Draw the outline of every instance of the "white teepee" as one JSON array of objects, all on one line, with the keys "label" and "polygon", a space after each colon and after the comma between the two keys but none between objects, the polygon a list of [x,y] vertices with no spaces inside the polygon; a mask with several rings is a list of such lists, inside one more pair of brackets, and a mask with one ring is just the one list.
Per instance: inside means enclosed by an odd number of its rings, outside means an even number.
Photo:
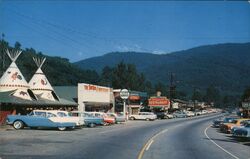
[{"label": "white teepee", "polygon": [[9,52],[9,50],[6,50],[7,55],[9,56],[12,61],[11,65],[9,67],[2,76],[0,80],[0,92],[14,91],[12,94],[12,95],[23,99],[32,100],[28,92],[29,86],[27,82],[20,71],[15,62],[21,53],[22,51]]},{"label": "white teepee", "polygon": [[36,72],[31,79],[29,83],[30,88],[34,93],[34,94],[43,99],[51,100],[54,101],[59,100],[59,99],[55,93],[54,90],[43,72],[41,69],[41,68],[44,63],[46,59],[46,58],[41,59],[35,58],[33,58],[33,59],[36,64],[38,68]]}]

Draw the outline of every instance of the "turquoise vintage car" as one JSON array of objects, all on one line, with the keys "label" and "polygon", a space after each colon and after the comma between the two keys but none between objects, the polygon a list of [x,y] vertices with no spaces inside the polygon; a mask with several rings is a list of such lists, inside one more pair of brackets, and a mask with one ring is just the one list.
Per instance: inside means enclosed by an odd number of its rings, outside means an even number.
[{"label": "turquoise vintage car", "polygon": [[42,127],[49,128],[57,128],[62,131],[67,129],[68,128],[74,129],[77,123],[71,120],[70,121],[68,117],[59,117],[56,111],[36,110],[37,111],[32,111],[30,114],[26,115],[8,115],[6,121],[6,122],[8,125],[12,125],[15,129],[21,129],[25,127],[36,128]]},{"label": "turquoise vintage car", "polygon": [[104,119],[100,117],[97,117],[90,113],[86,112],[76,111],[72,111],[71,114],[73,116],[75,116],[83,118],[85,125],[86,126],[91,127],[95,127],[97,125],[104,125]]}]

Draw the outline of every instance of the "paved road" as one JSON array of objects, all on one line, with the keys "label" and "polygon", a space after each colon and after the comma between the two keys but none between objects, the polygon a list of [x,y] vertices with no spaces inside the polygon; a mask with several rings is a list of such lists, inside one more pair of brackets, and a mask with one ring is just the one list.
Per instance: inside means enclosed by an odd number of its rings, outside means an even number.
[{"label": "paved road", "polygon": [[[190,119],[182,119],[150,121],[131,121],[125,124],[121,124],[107,127],[87,128],[71,131],[62,132],[53,130],[34,130],[26,129],[18,131],[14,130],[6,131],[0,131],[0,156],[2,159],[9,158],[69,158],[104,159],[136,159],[141,158],[146,159],[171,158],[175,159],[182,158],[188,159],[189,158],[232,158],[236,157],[241,158],[250,158],[250,146],[232,140],[229,136],[216,132],[216,129],[211,128],[207,128],[211,123],[211,121],[219,115],[210,115],[208,116],[197,117]],[[217,146],[215,143],[222,147],[232,155],[229,154]]]}]

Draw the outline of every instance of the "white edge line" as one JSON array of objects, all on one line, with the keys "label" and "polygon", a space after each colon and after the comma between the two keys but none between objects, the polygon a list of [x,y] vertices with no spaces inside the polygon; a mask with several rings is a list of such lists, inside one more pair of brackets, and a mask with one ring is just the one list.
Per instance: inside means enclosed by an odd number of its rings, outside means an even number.
[{"label": "white edge line", "polygon": [[148,151],[151,145],[154,141],[155,140],[151,140],[147,147],[146,146],[146,151]]},{"label": "white edge line", "polygon": [[228,151],[219,145],[214,141],[207,135],[207,131],[210,126],[208,126],[204,131],[204,133],[209,140],[222,150],[231,156],[236,159],[240,159],[239,158]]}]

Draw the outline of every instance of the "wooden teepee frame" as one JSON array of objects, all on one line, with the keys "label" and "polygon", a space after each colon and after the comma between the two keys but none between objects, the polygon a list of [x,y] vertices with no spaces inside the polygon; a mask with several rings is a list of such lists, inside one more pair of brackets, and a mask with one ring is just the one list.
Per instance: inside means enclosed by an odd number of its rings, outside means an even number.
[{"label": "wooden teepee frame", "polygon": [[33,57],[33,59],[38,68],[41,68],[44,63],[46,59],[47,58],[37,58]]},{"label": "wooden teepee frame", "polygon": [[7,48],[6,52],[8,56],[9,56],[13,63],[14,62],[16,61],[16,60],[22,52],[21,50],[13,51],[10,52]]}]

